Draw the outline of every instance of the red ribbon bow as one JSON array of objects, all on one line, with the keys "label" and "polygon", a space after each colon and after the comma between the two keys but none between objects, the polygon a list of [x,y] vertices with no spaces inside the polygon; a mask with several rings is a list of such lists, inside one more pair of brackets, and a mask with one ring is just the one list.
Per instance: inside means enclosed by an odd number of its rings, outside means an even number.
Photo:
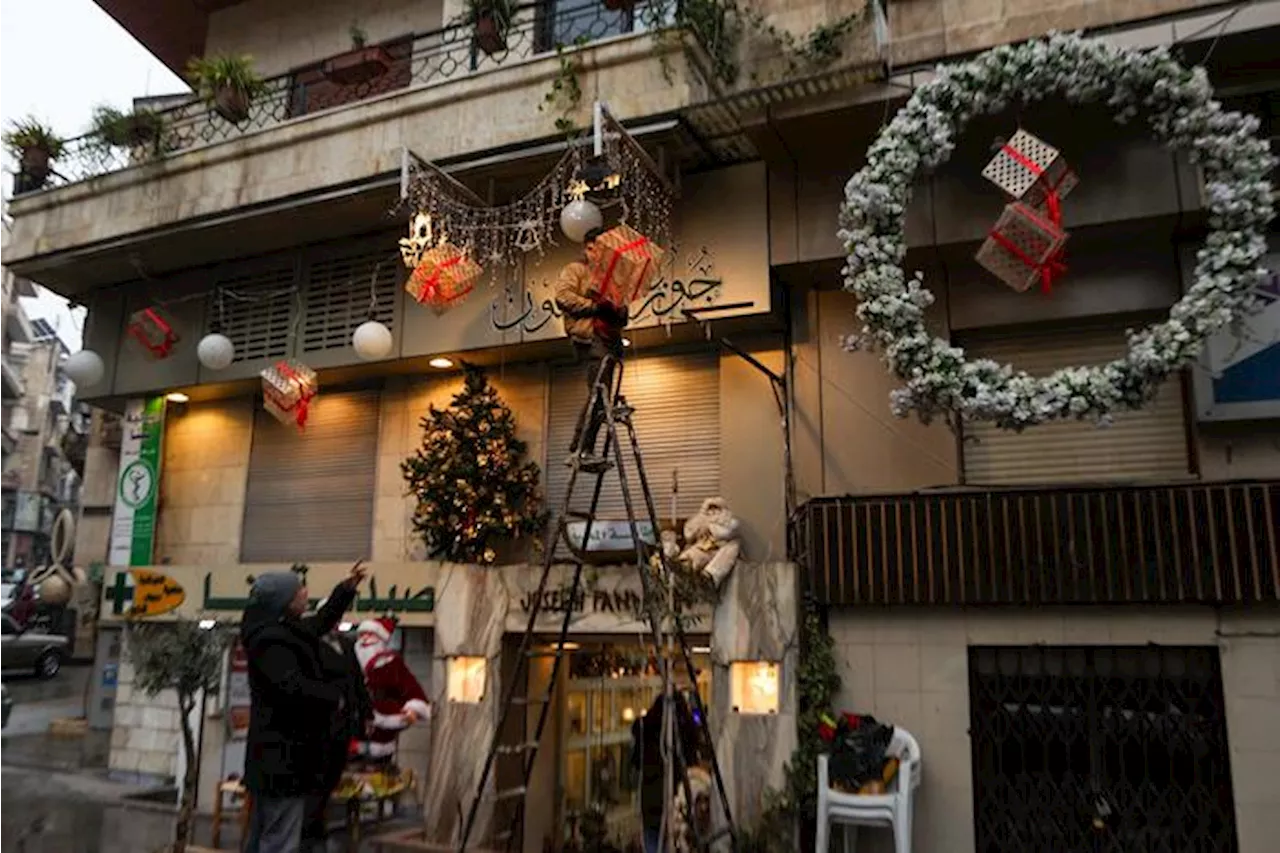
[{"label": "red ribbon bow", "polygon": [[140,322],[130,324],[129,331],[148,351],[158,358],[163,358],[169,355],[176,340],[176,336],[172,333],[172,328],[153,308],[146,308],[141,312],[144,318],[150,321],[161,332],[162,341],[157,344],[151,342]]},{"label": "red ribbon bow", "polygon": [[[1039,270],[1042,282],[1042,292],[1046,295],[1051,294],[1053,279],[1066,272],[1065,250],[1060,248],[1042,264],[1030,258],[1001,234],[994,231],[990,235],[998,243],[1027,264]],[[1056,181],[1045,189],[1045,205],[1050,221],[1055,227],[1062,228],[1061,200],[1057,189],[1068,174],[1065,169]],[[1002,146],[1002,150],[1018,163],[1038,177],[1044,175],[1044,169],[1037,163],[1007,143]]]},{"label": "red ribbon bow", "polygon": [[309,390],[304,379],[286,363],[282,362],[277,365],[278,371],[287,379],[296,383],[299,393],[299,397],[296,403],[288,409],[294,412],[296,424],[300,430],[305,428],[309,412],[309,401],[314,396],[314,392]]}]

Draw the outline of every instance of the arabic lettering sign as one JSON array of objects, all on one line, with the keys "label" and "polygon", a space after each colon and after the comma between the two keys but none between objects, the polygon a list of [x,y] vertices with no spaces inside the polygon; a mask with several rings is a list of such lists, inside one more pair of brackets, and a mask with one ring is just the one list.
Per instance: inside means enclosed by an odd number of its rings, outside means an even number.
[{"label": "arabic lettering sign", "polygon": [[165,397],[156,397],[148,400],[131,400],[126,404],[119,470],[112,523],[108,563],[113,566],[144,566],[152,564],[165,411]]},{"label": "arabic lettering sign", "polygon": [[185,592],[181,584],[164,574],[146,569],[133,569],[117,572],[114,581],[104,587],[104,613],[129,619],[140,618],[150,618],[171,613],[180,607],[186,600]]},{"label": "arabic lettering sign", "polygon": [[[676,267],[676,252],[670,253],[661,275],[646,298],[630,306],[629,328],[634,328],[686,321],[682,309],[716,305],[724,290],[722,281],[714,275],[713,263],[708,250],[704,247],[687,264],[688,270],[682,271]],[[501,332],[517,329],[525,334],[536,334],[556,320],[555,331],[562,331],[562,313],[555,303],[556,283],[547,277],[528,282],[520,303],[512,292],[495,298],[490,308],[492,328]]]},{"label": "arabic lettering sign", "polygon": [[[252,576],[263,571],[284,570],[283,566],[230,565],[217,568],[202,566],[166,566],[149,569],[119,570],[104,579],[102,618],[106,621],[120,621],[141,616],[190,619],[207,618],[235,622],[248,604]],[[432,624],[436,601],[435,564],[414,563],[371,565],[371,576],[361,587],[349,612],[351,620],[392,613],[410,627]],[[350,564],[317,564],[311,566],[307,576],[313,608],[338,583],[346,578]]]}]

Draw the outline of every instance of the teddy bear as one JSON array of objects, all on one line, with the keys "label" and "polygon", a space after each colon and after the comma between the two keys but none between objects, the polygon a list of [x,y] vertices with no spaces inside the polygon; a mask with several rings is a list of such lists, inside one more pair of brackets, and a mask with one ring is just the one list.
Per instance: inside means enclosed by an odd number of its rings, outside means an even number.
[{"label": "teddy bear", "polygon": [[718,588],[734,567],[740,555],[739,522],[722,497],[713,497],[703,501],[699,511],[686,522],[684,533],[686,548],[678,558],[693,570],[702,572],[709,576]]}]

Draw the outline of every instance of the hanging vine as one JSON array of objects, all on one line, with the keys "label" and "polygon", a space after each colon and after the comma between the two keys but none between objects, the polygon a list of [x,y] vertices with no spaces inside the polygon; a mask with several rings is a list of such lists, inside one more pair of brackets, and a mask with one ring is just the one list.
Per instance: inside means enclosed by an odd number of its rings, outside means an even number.
[{"label": "hanging vine", "polygon": [[558,62],[558,70],[538,108],[540,112],[554,111],[558,114],[555,120],[555,126],[558,132],[571,139],[577,135],[578,129],[572,117],[579,107],[583,97],[580,75],[585,69],[579,51],[588,41],[586,35],[579,35],[570,46],[558,42],[555,49]]},{"label": "hanging vine", "polygon": [[[840,18],[820,24],[801,36],[775,25],[767,15],[736,0],[663,0],[648,4],[641,14],[643,23],[655,31],[655,38],[667,43],[678,42],[683,30],[690,31],[710,56],[714,75],[721,83],[734,84],[741,75],[741,51],[745,39],[754,39],[772,45],[784,59],[787,75],[816,70],[832,64],[843,56],[845,38],[863,22],[872,9],[870,3]],[[664,55],[663,72],[670,82],[673,73]],[[752,80],[758,79],[753,71]]]}]

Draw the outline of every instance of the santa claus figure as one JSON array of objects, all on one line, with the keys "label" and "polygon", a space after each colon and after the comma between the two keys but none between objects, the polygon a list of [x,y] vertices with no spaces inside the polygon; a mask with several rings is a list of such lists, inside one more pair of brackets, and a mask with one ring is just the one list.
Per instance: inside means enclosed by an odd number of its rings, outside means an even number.
[{"label": "santa claus figure", "polygon": [[356,653],[373,703],[374,715],[368,736],[354,744],[353,752],[360,757],[371,759],[384,759],[393,755],[400,732],[412,725],[430,719],[430,706],[422,686],[405,664],[401,655],[388,647],[396,625],[395,619],[384,618],[361,622],[357,629]]}]

